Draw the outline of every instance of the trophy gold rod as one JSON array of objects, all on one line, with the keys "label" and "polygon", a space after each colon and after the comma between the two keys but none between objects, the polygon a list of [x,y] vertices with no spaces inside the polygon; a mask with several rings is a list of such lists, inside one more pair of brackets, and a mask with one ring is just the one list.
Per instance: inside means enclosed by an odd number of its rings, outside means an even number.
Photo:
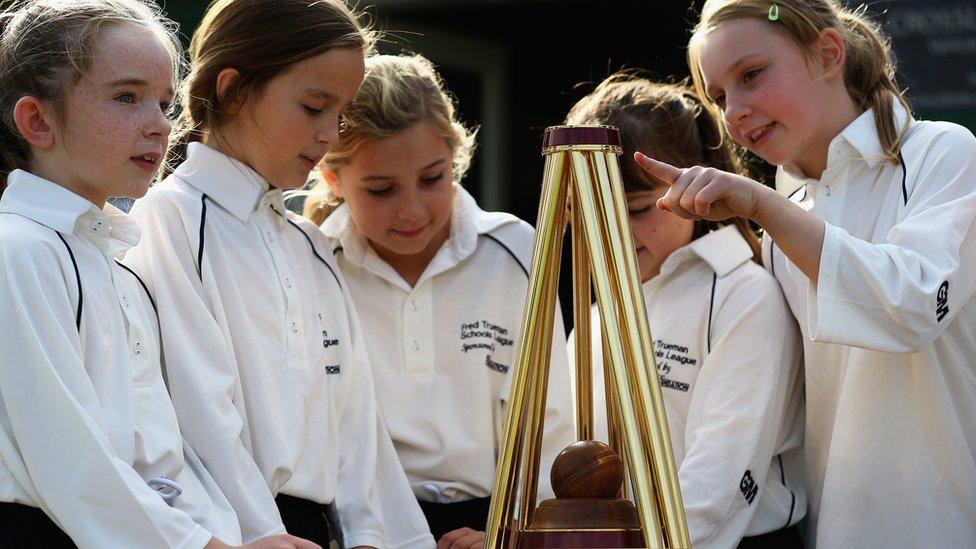
[{"label": "trophy gold rod", "polygon": [[609,230],[608,224],[624,222],[614,216],[616,210],[598,207],[598,192],[607,193],[606,189],[591,177],[590,169],[596,153],[570,152],[575,180],[575,195],[581,208],[584,232],[593,265],[594,285],[603,329],[606,333],[607,357],[613,370],[612,376],[620,406],[625,453],[630,470],[639,520],[646,548],[664,549],[660,523],[651,484],[652,479],[651,458],[641,440],[640,422],[646,422],[646,414],[642,415],[630,386],[634,372],[628,370],[626,341],[637,337],[625,337],[614,303],[620,301],[619,288],[613,286],[608,270],[617,266],[624,268],[619,258],[610,257],[616,250],[600,236],[619,232]]},{"label": "trophy gold rod", "polygon": [[[500,549],[505,547],[506,528],[512,526],[522,438],[527,408],[526,390],[532,395],[532,388],[527,387],[530,380],[530,353],[534,343],[539,337],[539,319],[543,314],[554,315],[554,310],[543,310],[542,305],[542,294],[550,289],[543,283],[548,263],[552,261],[553,249],[559,247],[565,224],[566,194],[565,175],[567,164],[565,155],[556,154],[546,156],[538,220],[526,298],[513,370],[503,437],[496,466],[495,478],[486,526],[485,549]],[[518,530],[521,525],[515,524],[514,528]],[[525,502],[527,506],[535,502]]]},{"label": "trophy gold rod", "polygon": [[627,212],[618,163],[615,158],[605,153],[594,154],[595,182],[598,188],[597,196],[601,198],[611,246],[609,257],[613,262],[609,270],[617,277],[624,277],[618,280],[623,309],[621,319],[631,350],[629,371],[636,375],[631,380],[631,390],[636,393],[638,408],[650,413],[651,425],[643,425],[645,433],[643,439],[652,456],[651,466],[666,543],[672,548],[690,548],[690,538],[687,527],[663,400],[643,297],[639,290],[640,286],[632,236],[626,223]]},{"label": "trophy gold rod", "polygon": [[[577,440],[581,441],[594,439],[591,331],[591,317],[590,307],[591,301],[590,262],[582,227],[583,221],[571,187],[569,193],[572,206],[571,225],[573,276],[573,305],[575,334],[576,414]],[[614,450],[619,452],[619,446]]]},{"label": "trophy gold rod", "polygon": [[[625,453],[623,452],[619,400],[616,393],[613,369],[609,362],[608,343],[605,329],[603,331],[601,339],[603,362],[605,404],[608,429],[608,444],[621,459],[624,464],[624,470],[628,470]],[[625,499],[627,495],[626,482],[621,484],[618,497]]]},{"label": "trophy gold rod", "polygon": [[537,319],[538,330],[529,341],[535,342],[529,352],[530,377],[535,376],[529,394],[529,405],[526,412],[526,427],[524,433],[524,446],[521,470],[522,475],[521,492],[518,524],[524,527],[531,525],[536,505],[538,484],[552,345],[562,252],[562,245],[568,221],[566,206],[570,189],[564,172],[564,178],[558,189],[557,203],[563,206],[555,211],[550,238],[546,243],[550,248],[551,253],[542,267],[541,317]]}]

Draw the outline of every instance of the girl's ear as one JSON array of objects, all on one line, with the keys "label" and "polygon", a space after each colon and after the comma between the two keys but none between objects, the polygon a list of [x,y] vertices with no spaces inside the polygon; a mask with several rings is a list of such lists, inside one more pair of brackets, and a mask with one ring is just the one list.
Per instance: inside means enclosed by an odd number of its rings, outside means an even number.
[{"label": "girl's ear", "polygon": [[50,105],[33,96],[23,96],[17,102],[13,110],[13,116],[17,129],[23,137],[31,146],[46,150],[54,146],[55,140],[54,126],[56,122],[53,110]]},{"label": "girl's ear", "polygon": [[245,99],[244,94],[240,93],[238,86],[241,78],[239,70],[231,68],[225,68],[218,73],[216,80],[216,95],[222,104],[225,111],[232,115],[236,115],[239,111]]},{"label": "girl's ear", "polygon": [[842,35],[836,30],[832,28],[828,28],[821,31],[820,36],[815,45],[815,52],[820,62],[821,69],[826,80],[831,80],[838,77],[842,77],[846,59],[846,54],[847,46]]},{"label": "girl's ear", "polygon": [[342,187],[337,172],[321,166],[317,168],[321,177],[328,187],[331,193],[336,197],[343,198]]}]

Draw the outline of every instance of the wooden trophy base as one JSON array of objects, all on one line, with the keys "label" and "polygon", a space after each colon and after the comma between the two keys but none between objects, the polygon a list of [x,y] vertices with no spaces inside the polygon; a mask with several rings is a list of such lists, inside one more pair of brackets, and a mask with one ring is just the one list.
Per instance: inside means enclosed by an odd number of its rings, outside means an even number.
[{"label": "wooden trophy base", "polygon": [[535,512],[532,524],[519,535],[519,548],[525,549],[570,548],[574,549],[639,548],[645,547],[641,533],[636,509],[630,501],[621,499],[569,498],[558,498],[543,501]]}]

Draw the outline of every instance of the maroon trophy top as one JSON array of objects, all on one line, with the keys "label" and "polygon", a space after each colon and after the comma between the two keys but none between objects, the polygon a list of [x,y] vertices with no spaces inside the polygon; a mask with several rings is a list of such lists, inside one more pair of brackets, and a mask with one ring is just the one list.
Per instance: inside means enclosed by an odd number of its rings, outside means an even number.
[{"label": "maroon trophy top", "polygon": [[545,129],[543,149],[564,146],[585,145],[621,147],[621,143],[618,128],[611,126],[552,126]]}]

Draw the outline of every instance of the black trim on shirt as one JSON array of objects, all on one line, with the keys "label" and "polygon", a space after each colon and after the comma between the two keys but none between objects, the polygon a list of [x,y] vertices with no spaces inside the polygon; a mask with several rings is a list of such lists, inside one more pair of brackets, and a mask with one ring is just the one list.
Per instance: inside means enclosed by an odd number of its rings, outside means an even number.
[{"label": "black trim on shirt", "polygon": [[338,276],[331,266],[317,251],[311,239],[305,231],[297,224],[278,211],[274,207],[270,207],[272,211],[281,217],[302,234],[309,245],[311,250],[314,255],[330,272],[335,279],[338,287],[343,288]]},{"label": "black trim on shirt", "polygon": [[207,210],[207,206],[206,202],[208,197],[206,194],[202,194],[201,199],[201,217],[199,233],[198,254],[197,253],[198,259],[197,266],[198,274],[202,282],[202,266],[205,237],[205,227]]},{"label": "black trim on shirt", "polygon": [[791,496],[791,504],[788,519],[784,527],[785,528],[790,526],[794,512],[796,499],[795,493],[787,486],[785,478],[785,471],[782,462],[782,454],[778,454],[777,457],[779,463],[781,475],[781,482],[785,488],[789,489]]},{"label": "black trim on shirt", "polygon": [[76,317],[76,328],[80,331],[81,319],[83,307],[83,294],[79,269],[75,257],[71,248],[61,233],[57,231],[55,231],[58,236],[66,248],[68,252],[75,272],[78,291],[78,301]]},{"label": "black trim on shirt", "polygon": [[525,267],[512,250],[498,239],[490,234],[485,233],[481,235],[495,242],[507,252],[518,265],[521,269],[527,278],[529,277],[529,270]]},{"label": "black trim on shirt", "polygon": [[717,273],[713,272],[713,276],[711,290],[711,294],[708,317],[707,336],[707,349],[710,354],[711,351],[711,341],[712,319],[714,302],[715,292],[717,280]]},{"label": "black trim on shirt", "polygon": [[903,156],[900,149],[898,155],[903,174],[902,182],[902,186],[903,198],[904,204],[907,204],[908,196],[907,188],[906,184],[907,176],[907,167]]},{"label": "black trim on shirt", "polygon": [[333,254],[337,256],[339,252],[343,251],[343,247],[342,246],[338,246],[333,250]]},{"label": "black trim on shirt", "polygon": [[146,284],[138,274],[132,269],[117,259],[114,261],[121,267],[125,270],[132,274],[140,284],[144,290],[152,306],[158,317],[158,309],[154,300]]}]

